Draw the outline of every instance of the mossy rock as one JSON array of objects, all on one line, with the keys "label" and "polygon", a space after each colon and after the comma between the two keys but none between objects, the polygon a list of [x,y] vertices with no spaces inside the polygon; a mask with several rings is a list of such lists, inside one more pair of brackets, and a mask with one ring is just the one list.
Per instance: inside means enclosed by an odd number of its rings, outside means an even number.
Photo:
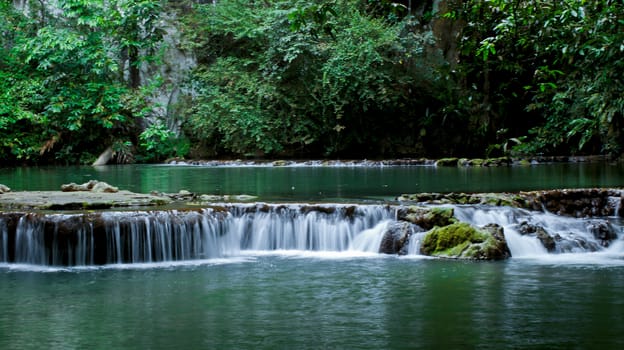
[{"label": "mossy rock", "polygon": [[454,166],[458,166],[459,160],[458,158],[442,158],[435,162],[436,166],[450,166],[450,167]]},{"label": "mossy rock", "polygon": [[483,228],[477,228],[465,222],[458,222],[447,226],[434,228],[427,233],[423,239],[420,249],[422,254],[427,255],[441,257],[474,260],[502,260],[510,257],[511,255],[505,239],[502,227],[493,224],[484,226]]},{"label": "mossy rock", "polygon": [[478,167],[483,166],[483,165],[485,161],[484,159],[476,158],[477,159],[472,159],[469,161],[469,165],[474,167]]},{"label": "mossy rock", "polygon": [[454,216],[454,209],[451,207],[435,207],[413,206],[400,209],[397,214],[399,220],[407,221],[417,225],[425,230],[429,230],[436,226],[446,226],[457,222]]}]

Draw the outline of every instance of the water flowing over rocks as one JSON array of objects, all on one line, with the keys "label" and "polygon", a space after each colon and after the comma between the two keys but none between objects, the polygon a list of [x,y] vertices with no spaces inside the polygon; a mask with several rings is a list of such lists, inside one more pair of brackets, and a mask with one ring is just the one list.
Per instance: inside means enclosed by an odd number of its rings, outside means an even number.
[{"label": "water flowing over rocks", "polygon": [[406,222],[395,222],[388,227],[382,238],[379,249],[379,253],[404,255],[408,254],[409,243],[410,237],[416,233],[426,231],[419,226]]},{"label": "water flowing over rocks", "polygon": [[[84,184],[63,185],[63,191],[36,192],[4,192],[0,197],[0,238],[0,263],[23,263],[47,265],[89,265],[205,259],[239,254],[243,250],[356,251],[399,255],[418,254],[444,258],[479,260],[500,260],[535,249],[554,254],[600,251],[610,247],[621,235],[622,228],[609,222],[609,217],[622,216],[622,189],[585,189],[538,191],[513,193],[451,194],[425,193],[400,196],[398,204],[373,205],[367,204],[274,204],[258,202],[240,203],[255,200],[254,196],[243,195],[223,196],[200,195],[184,190],[174,193],[139,194],[121,190],[100,181],[91,181]],[[127,208],[122,211],[110,211],[116,208]]]},{"label": "water flowing over rocks", "polygon": [[527,235],[532,236],[537,238],[549,252],[554,252],[556,249],[556,244],[555,240],[543,227],[536,225],[527,223],[526,220],[520,224],[518,228],[518,232],[523,235]]}]

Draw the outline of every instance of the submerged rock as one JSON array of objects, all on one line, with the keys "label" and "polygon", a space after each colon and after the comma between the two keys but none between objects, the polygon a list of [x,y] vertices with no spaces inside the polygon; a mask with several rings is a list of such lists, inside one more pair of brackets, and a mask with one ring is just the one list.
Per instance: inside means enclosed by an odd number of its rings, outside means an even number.
[{"label": "submerged rock", "polygon": [[503,228],[495,224],[490,224],[481,228],[477,228],[465,222],[459,222],[443,227],[436,227],[429,231],[424,237],[420,248],[422,254],[427,255],[440,257],[475,260],[500,260],[509,258],[511,254],[505,238]]}]

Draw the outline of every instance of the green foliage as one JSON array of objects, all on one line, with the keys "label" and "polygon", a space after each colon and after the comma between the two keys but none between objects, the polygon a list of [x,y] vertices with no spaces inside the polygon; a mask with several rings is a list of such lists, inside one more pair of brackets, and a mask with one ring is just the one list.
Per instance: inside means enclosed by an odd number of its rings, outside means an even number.
[{"label": "green foliage", "polygon": [[143,160],[148,161],[159,161],[171,157],[181,157],[188,153],[190,145],[187,140],[178,138],[162,121],[158,120],[145,129],[139,136],[140,141],[140,145],[143,149],[145,155]]},{"label": "green foliage", "polygon": [[[336,155],[393,152],[400,146],[412,150],[421,139],[403,124],[418,125],[423,122],[414,117],[435,91],[430,90],[439,78],[434,64],[442,61],[434,47],[434,39],[430,33],[419,32],[410,21],[394,22],[368,15],[358,1],[341,2],[269,1],[262,2],[224,1],[215,6],[207,5],[199,7],[199,17],[186,19],[194,27],[206,31],[200,34],[194,33],[195,46],[203,48],[198,59],[203,63],[192,77],[190,85],[197,94],[187,112],[187,132],[217,152],[251,155],[304,154],[308,152]],[[399,140],[393,132],[410,134]],[[382,150],[378,149],[380,142],[385,144]]]},{"label": "green foliage", "polygon": [[[38,11],[26,16],[9,6],[0,6],[0,31],[12,34],[0,39],[0,76],[2,80],[0,94],[0,158],[30,161],[56,161],[76,163],[90,163],[101,149],[92,149],[93,145],[104,146],[121,137],[130,137],[134,129],[134,121],[145,108],[145,103],[128,105],[127,101],[141,99],[143,91],[131,89],[132,84],[124,79],[123,52],[129,45],[147,49],[159,35],[155,26],[160,2],[143,0],[106,1],[61,0],[53,2],[28,2],[27,7],[37,6]],[[48,11],[60,11],[63,16],[53,15]],[[136,57],[130,64],[138,65],[140,60]],[[134,27],[126,24],[134,22]]]},{"label": "green foliage", "polygon": [[595,3],[584,0],[560,0],[538,1],[493,0],[483,1],[473,0],[458,4],[447,17],[464,21],[466,25],[463,31],[461,71],[468,84],[473,85],[480,98],[476,98],[493,118],[487,122],[491,135],[502,129],[513,130],[515,138],[526,137],[528,142],[519,143],[513,150],[523,153],[566,153],[574,152],[619,154],[624,137],[621,132],[624,113],[622,71],[624,67],[624,5],[622,1],[602,0]]}]

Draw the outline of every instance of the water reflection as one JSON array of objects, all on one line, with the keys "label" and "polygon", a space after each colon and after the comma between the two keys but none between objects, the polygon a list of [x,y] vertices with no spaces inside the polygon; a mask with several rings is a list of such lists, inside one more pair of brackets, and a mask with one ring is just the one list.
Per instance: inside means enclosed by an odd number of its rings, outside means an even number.
[{"label": "water reflection", "polygon": [[177,192],[183,189],[202,194],[247,194],[259,196],[261,200],[308,201],[335,201],[377,199],[391,199],[403,193],[430,192],[489,192],[560,188],[595,187],[617,187],[624,183],[624,173],[621,166],[603,163],[585,164],[551,164],[523,167],[434,167],[430,166],[392,167],[201,167],[179,166],[137,165],[94,167],[50,167],[0,168],[0,183],[6,184],[14,190],[58,190],[62,184],[71,182],[82,183],[92,179],[104,181],[123,189],[144,193],[152,191]]}]

